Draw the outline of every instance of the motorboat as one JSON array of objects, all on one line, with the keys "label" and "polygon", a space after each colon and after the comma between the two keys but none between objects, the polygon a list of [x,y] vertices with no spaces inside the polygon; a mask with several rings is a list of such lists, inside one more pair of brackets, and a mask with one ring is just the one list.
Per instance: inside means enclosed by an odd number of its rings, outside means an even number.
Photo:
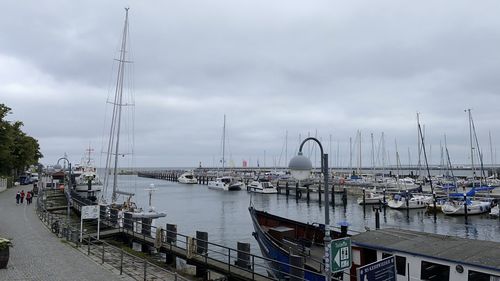
[{"label": "motorboat", "polygon": [[366,204],[364,205],[373,204],[380,204],[381,202],[384,203],[384,195],[382,194],[376,193],[376,188],[374,188],[374,189],[367,192],[365,192],[365,197],[362,196],[357,199],[357,203],[360,205]]},{"label": "motorboat", "polygon": [[432,203],[432,196],[422,195],[417,195],[407,192],[405,193],[399,193],[394,195],[392,199],[388,201],[388,206],[393,209],[415,209],[426,208],[428,204]]},{"label": "motorboat", "polygon": [[[325,281],[324,247],[325,225],[317,223],[303,223],[257,210],[252,205],[249,209],[254,229],[253,236],[257,241],[264,257],[279,262],[266,262],[269,268],[268,273],[278,280],[285,280],[290,277],[291,269],[289,265],[291,256],[299,256],[303,258],[304,267],[302,280],[319,281]],[[332,230],[330,232],[330,238],[335,239],[340,238],[348,235],[346,227],[345,232]]]},{"label": "motorboat", "polygon": [[274,194],[278,193],[277,189],[269,180],[265,179],[259,179],[251,182],[247,185],[247,190],[251,192],[257,193],[268,194]]},{"label": "motorboat", "polygon": [[224,176],[222,177],[218,177],[213,181],[209,181],[208,184],[208,188],[217,190],[230,191],[236,191],[241,190],[244,184],[241,181],[237,180],[233,177],[229,176]]},{"label": "motorboat", "polygon": [[197,178],[196,177],[192,171],[188,172],[186,172],[182,174],[178,177],[178,181],[179,183],[188,184],[197,184],[198,182]]},{"label": "motorboat", "polygon": [[466,201],[452,200],[448,201],[443,205],[441,209],[444,214],[449,215],[465,215],[465,211],[464,206],[465,204],[467,207],[467,214],[470,215],[480,214],[488,212],[491,210],[491,202],[487,202],[476,200],[471,200],[467,199]]}]

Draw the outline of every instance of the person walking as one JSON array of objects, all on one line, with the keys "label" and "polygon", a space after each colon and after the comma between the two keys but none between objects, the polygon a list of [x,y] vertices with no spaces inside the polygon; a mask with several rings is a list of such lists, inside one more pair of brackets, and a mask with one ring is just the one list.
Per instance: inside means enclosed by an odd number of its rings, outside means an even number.
[{"label": "person walking", "polygon": [[27,205],[30,205],[31,204],[31,200],[32,196],[30,191],[28,191],[26,195],[26,201]]},{"label": "person walking", "polygon": [[16,205],[19,205],[20,199],[21,196],[19,190],[16,195]]},{"label": "person walking", "polygon": [[24,200],[25,194],[24,190],[23,189],[20,194],[21,198],[20,196],[20,202],[22,205]]}]

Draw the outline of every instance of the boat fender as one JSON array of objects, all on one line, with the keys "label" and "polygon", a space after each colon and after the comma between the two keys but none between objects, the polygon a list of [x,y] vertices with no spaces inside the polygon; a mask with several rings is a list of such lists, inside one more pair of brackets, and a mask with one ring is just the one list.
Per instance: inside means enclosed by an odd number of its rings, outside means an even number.
[{"label": "boat fender", "polygon": [[299,198],[299,200],[302,196],[302,192],[299,190],[297,190],[297,198]]}]

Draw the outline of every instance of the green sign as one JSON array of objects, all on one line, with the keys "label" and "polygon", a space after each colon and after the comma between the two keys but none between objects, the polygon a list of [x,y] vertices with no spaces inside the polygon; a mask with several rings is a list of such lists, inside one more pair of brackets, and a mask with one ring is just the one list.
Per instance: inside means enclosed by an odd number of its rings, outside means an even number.
[{"label": "green sign", "polygon": [[342,238],[331,241],[330,250],[330,254],[331,272],[335,272],[342,271],[351,267],[352,259],[351,239],[348,237],[346,238]]}]

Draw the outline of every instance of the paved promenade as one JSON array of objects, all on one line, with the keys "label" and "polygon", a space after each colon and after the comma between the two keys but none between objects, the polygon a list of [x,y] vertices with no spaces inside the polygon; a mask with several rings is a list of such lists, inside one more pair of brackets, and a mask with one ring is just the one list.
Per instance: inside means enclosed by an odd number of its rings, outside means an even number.
[{"label": "paved promenade", "polygon": [[69,280],[130,280],[129,277],[118,275],[103,267],[69,245],[64,243],[47,229],[40,221],[34,210],[36,197],[31,205],[15,205],[15,194],[22,189],[26,190],[31,189],[31,185],[27,186],[19,186],[0,193],[0,236],[13,239],[14,247],[10,249],[10,259],[7,269],[0,269],[0,280],[7,280],[11,281],[24,280],[62,281]]}]

